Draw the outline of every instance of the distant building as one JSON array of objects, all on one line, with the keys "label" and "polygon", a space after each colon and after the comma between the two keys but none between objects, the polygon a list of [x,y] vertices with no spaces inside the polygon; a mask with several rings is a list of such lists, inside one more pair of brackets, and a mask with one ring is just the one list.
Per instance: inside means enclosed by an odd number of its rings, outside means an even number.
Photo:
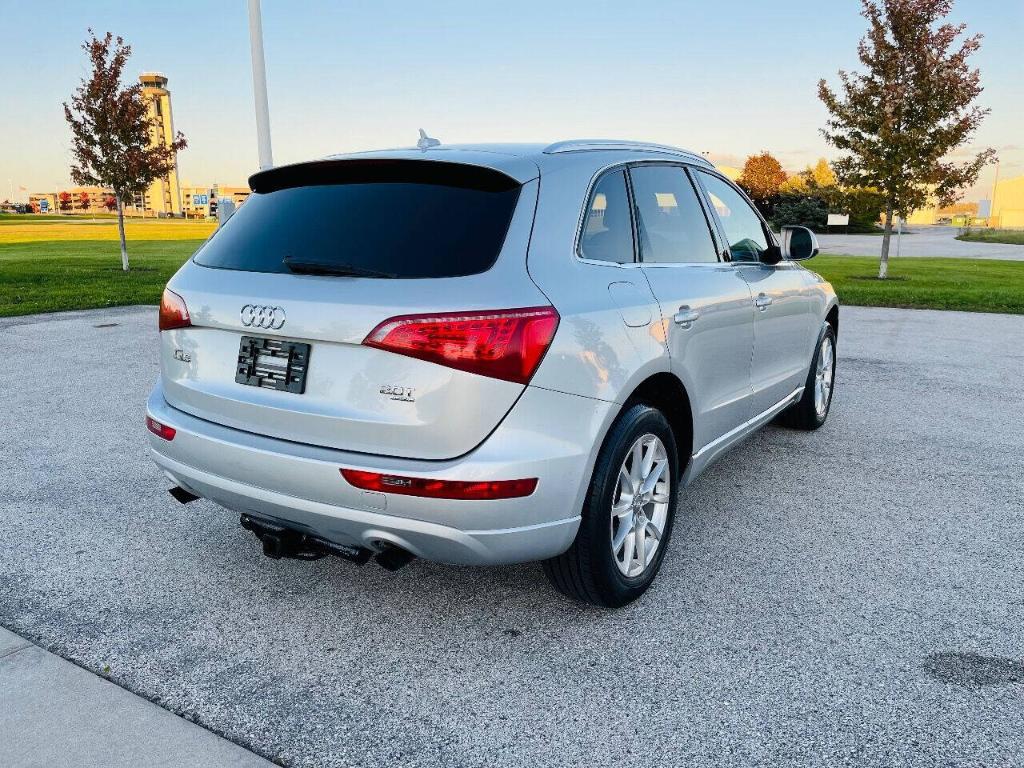
[{"label": "distant building", "polygon": [[220,185],[206,186],[195,186],[187,185],[182,187],[184,215],[188,218],[215,218],[218,202],[225,198],[230,198],[234,203],[236,208],[244,202],[251,193],[249,187],[237,187]]},{"label": "distant building", "polygon": [[93,187],[75,187],[67,190],[71,195],[71,213],[84,214],[106,213],[110,212],[105,203],[108,197],[113,196],[113,190],[105,188],[92,186]]},{"label": "distant building", "polygon": [[990,225],[995,227],[1014,228],[1024,227],[1024,175],[997,182],[992,196],[991,207]]},{"label": "distant building", "polygon": [[52,193],[31,193],[29,196],[29,203],[33,209],[41,213],[53,213],[58,212],[58,197],[56,192]]},{"label": "distant building", "polygon": [[[175,155],[173,169],[165,178],[155,180],[144,193],[136,196],[126,210],[127,215],[183,216],[182,193],[178,178],[177,159]],[[143,87],[143,96],[148,100],[150,117],[155,120],[155,126],[151,134],[151,144],[163,144],[168,147],[173,141],[175,136],[170,93],[167,88],[168,78],[160,73],[148,72],[141,75],[139,79]]]},{"label": "distant building", "polygon": [[724,165],[720,165],[715,168],[723,175],[733,181],[737,181],[742,174],[742,170],[734,167]]},{"label": "distant building", "polygon": [[[91,186],[89,187],[74,187],[54,192],[34,193],[29,195],[29,203],[36,211],[50,213],[62,213],[70,215],[88,215],[110,212],[105,203],[106,199],[113,194],[112,190],[100,187]],[[68,208],[61,210],[60,205],[61,195],[68,195]]]}]

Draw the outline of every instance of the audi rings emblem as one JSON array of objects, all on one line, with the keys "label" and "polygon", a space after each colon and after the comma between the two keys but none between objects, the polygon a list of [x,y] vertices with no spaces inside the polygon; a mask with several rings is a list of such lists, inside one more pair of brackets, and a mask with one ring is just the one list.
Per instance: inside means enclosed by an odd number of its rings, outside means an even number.
[{"label": "audi rings emblem", "polygon": [[283,308],[275,306],[264,306],[247,304],[241,308],[241,321],[244,326],[274,330],[279,329],[285,324],[286,314]]}]

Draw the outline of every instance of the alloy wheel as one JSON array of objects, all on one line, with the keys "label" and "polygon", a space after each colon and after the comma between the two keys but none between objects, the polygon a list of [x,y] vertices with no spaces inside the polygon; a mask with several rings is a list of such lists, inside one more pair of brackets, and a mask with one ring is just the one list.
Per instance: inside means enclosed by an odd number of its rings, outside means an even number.
[{"label": "alloy wheel", "polygon": [[662,440],[649,432],[638,439],[627,454],[619,470],[612,502],[610,523],[611,547],[617,566],[622,574],[630,578],[640,576],[653,561],[661,540],[667,519],[671,489],[671,477],[668,455]]},{"label": "alloy wheel", "polygon": [[828,408],[833,385],[834,369],[834,347],[832,339],[827,336],[821,342],[817,363],[814,391],[816,412],[819,418],[824,416]]}]

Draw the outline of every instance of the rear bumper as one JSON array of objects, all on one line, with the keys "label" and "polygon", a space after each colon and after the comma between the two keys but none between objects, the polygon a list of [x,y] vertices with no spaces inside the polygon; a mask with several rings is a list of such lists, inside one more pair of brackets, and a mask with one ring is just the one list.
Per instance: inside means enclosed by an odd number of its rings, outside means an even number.
[{"label": "rear bumper", "polygon": [[[429,560],[460,564],[498,564],[543,559],[566,551],[576,535],[583,499],[601,438],[614,413],[615,404],[529,387],[499,427],[476,450],[455,460],[423,461],[389,458],[316,447],[265,437],[211,423],[178,410],[166,403],[159,382],[147,402],[147,414],[177,431],[170,443],[150,434],[152,458],[175,483],[230,510],[276,520],[336,542],[378,549],[383,543],[399,546]],[[462,480],[538,479],[537,489],[529,497],[486,501],[443,500],[363,491],[348,484],[338,471],[342,467],[415,476]]]}]

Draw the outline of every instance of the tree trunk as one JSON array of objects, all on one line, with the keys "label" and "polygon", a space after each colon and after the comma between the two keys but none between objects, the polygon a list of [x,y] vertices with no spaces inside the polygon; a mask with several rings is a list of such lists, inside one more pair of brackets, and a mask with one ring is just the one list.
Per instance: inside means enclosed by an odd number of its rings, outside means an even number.
[{"label": "tree trunk", "polygon": [[129,272],[129,265],[125,234],[123,206],[120,195],[115,194],[117,212],[118,216],[118,224],[122,265],[123,271]]},{"label": "tree trunk", "polygon": [[893,206],[891,201],[887,201],[885,212],[885,220],[878,277],[880,279],[887,279],[889,253],[892,229]]}]

